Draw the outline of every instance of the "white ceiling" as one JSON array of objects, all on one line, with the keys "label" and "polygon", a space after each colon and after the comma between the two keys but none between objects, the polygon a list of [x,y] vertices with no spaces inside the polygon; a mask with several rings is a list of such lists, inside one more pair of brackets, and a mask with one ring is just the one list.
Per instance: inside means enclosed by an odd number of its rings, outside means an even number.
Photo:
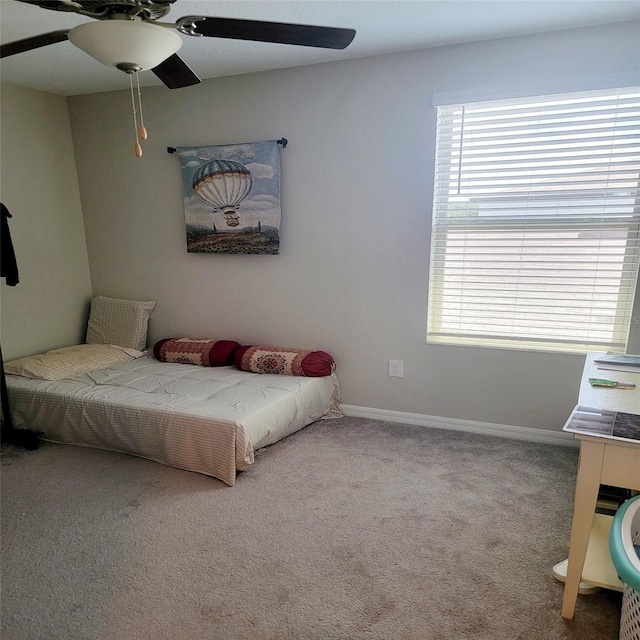
[{"label": "white ceiling", "polygon": [[[460,43],[640,19],[640,0],[201,0],[177,0],[163,22],[171,22],[184,15],[202,15],[354,28],[358,33],[348,49],[337,51],[286,45],[183,36],[184,44],[179,54],[202,79],[282,68]],[[67,41],[3,59],[0,65],[0,80],[63,95],[72,95],[128,88],[129,80],[123,72],[102,65]],[[72,13],[47,10],[12,0],[0,0],[0,41],[5,43],[51,31],[70,28],[91,19]],[[162,84],[152,72],[145,72],[140,75],[141,84],[147,86]]]}]

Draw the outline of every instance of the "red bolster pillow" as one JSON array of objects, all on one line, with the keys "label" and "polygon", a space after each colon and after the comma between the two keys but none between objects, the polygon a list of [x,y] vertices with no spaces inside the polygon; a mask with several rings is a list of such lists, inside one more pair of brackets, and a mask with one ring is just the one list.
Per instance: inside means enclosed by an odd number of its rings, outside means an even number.
[{"label": "red bolster pillow", "polygon": [[335,361],[331,355],[323,351],[308,351],[295,349],[264,346],[239,346],[236,350],[234,356],[234,363],[241,370],[250,372],[315,377],[329,376],[335,369]]},{"label": "red bolster pillow", "polygon": [[169,362],[187,364],[192,364],[209,367],[232,365],[234,353],[240,344],[234,341],[208,339],[169,338],[158,341],[154,346],[153,351],[155,358],[163,362]]}]

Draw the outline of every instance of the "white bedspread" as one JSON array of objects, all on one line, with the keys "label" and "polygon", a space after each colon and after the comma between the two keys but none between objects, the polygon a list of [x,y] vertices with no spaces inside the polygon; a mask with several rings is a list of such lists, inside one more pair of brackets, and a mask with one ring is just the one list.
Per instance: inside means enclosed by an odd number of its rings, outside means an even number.
[{"label": "white bedspread", "polygon": [[105,449],[136,455],[175,467],[214,476],[229,485],[234,485],[237,470],[246,470],[253,462],[255,449],[270,445],[318,419],[340,416],[338,382],[335,374],[328,377],[301,377],[247,373],[232,367],[208,368],[184,364],[162,363],[148,356],[89,373],[70,380],[42,381],[7,375],[7,383],[14,422],[18,428],[29,428],[43,433],[46,440]]}]

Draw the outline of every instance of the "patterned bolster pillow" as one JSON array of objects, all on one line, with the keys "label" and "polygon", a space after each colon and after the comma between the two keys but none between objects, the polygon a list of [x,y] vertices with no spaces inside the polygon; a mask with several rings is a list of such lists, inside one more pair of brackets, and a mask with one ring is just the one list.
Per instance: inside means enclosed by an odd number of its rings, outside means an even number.
[{"label": "patterned bolster pillow", "polygon": [[187,364],[192,364],[209,367],[232,365],[234,353],[240,344],[234,341],[206,339],[174,338],[167,338],[159,341],[154,345],[153,351],[155,358],[163,362],[169,362]]},{"label": "patterned bolster pillow", "polygon": [[295,349],[264,346],[240,346],[234,353],[234,363],[240,369],[247,372],[317,377],[330,375],[335,369],[335,362],[332,356],[323,351],[307,351]]}]

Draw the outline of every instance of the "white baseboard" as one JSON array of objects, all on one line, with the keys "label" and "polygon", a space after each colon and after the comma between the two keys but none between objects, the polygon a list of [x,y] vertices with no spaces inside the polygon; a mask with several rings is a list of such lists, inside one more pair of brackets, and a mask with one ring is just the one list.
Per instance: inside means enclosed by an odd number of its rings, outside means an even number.
[{"label": "white baseboard", "polygon": [[530,441],[539,443],[577,447],[579,444],[571,434],[559,430],[555,431],[473,421],[411,413],[341,404],[341,409],[346,416],[365,418],[390,422],[416,425],[420,426],[476,433]]}]

